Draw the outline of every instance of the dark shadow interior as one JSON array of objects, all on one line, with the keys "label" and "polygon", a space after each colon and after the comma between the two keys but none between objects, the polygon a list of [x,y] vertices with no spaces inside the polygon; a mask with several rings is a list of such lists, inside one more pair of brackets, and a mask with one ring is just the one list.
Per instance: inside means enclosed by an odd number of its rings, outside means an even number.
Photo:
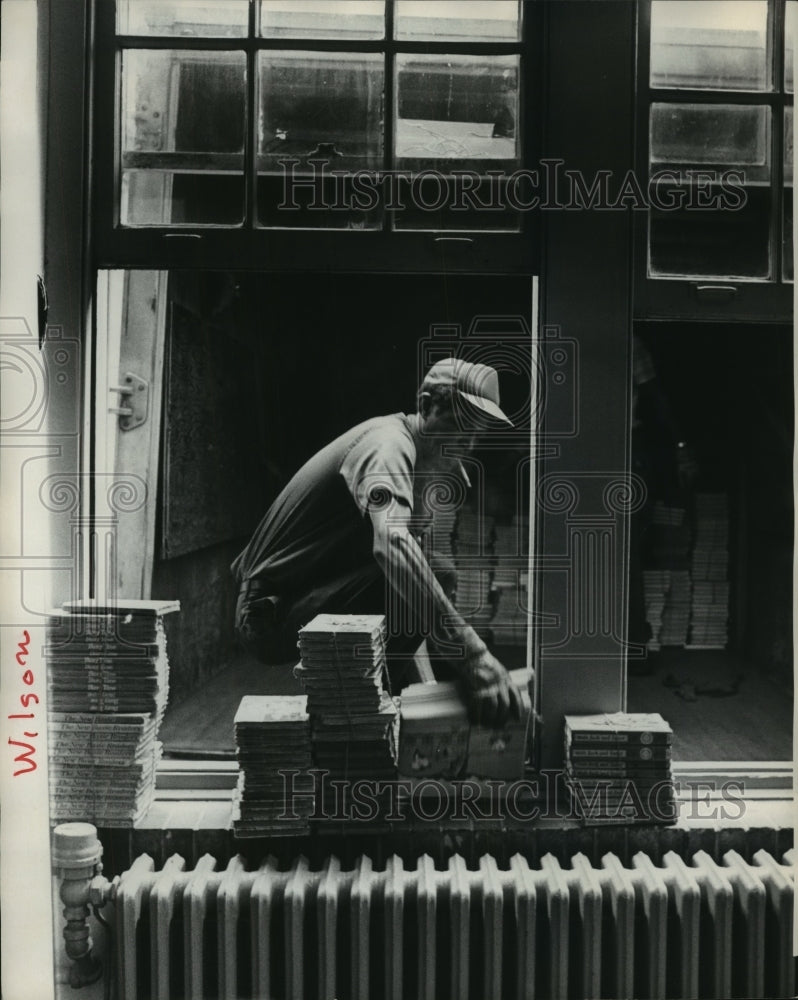
[{"label": "dark shadow interior", "polygon": [[[233,629],[235,587],[228,568],[275,494],[308,456],[336,435],[369,415],[413,409],[425,351],[458,326],[463,336],[480,316],[529,317],[532,298],[529,278],[222,274],[175,273],[171,275],[166,404],[159,530],[160,554],[155,570],[153,594],[180,597],[183,610],[170,624],[171,706],[163,731],[167,748],[232,748],[232,716],[241,694],[295,689],[292,677],[248,661],[236,647]],[[680,432],[694,451],[699,470],[693,491],[726,494],[730,512],[729,557],[730,609],[728,650],[710,654],[671,647],[649,656],[649,677],[630,679],[629,710],[672,707],[675,695],[662,682],[712,676],[730,682],[743,675],[739,693],[715,700],[712,710],[732,711],[735,700],[788,703],[791,697],[792,407],[792,358],[784,328],[774,326],[638,323],[635,331],[648,348]],[[486,468],[485,510],[500,522],[529,501],[517,493],[517,454],[511,451],[478,453]],[[702,743],[701,732],[719,731],[700,704],[686,719],[685,753],[714,759],[740,756],[728,725]],[[523,410],[529,388],[510,365],[501,375],[503,400],[508,412]],[[592,391],[600,408],[600,386],[582,385],[583,406],[590,413]],[[789,757],[787,712],[775,727]],[[691,505],[690,494],[673,502]]]}]

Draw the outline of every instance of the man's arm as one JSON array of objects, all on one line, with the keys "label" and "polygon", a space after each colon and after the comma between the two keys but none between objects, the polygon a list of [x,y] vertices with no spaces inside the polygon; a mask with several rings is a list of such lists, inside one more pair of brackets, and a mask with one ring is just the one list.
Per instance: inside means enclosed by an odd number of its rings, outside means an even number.
[{"label": "man's arm", "polygon": [[429,565],[420,546],[408,528],[411,513],[404,503],[395,501],[389,505],[369,509],[374,538],[373,553],[394,592],[402,599],[404,612],[417,617],[425,623],[434,643],[451,648],[451,664],[458,674],[463,685],[473,719],[484,724],[502,725],[509,716],[520,717],[521,700],[504,667],[489,651],[484,643],[451,604]]}]

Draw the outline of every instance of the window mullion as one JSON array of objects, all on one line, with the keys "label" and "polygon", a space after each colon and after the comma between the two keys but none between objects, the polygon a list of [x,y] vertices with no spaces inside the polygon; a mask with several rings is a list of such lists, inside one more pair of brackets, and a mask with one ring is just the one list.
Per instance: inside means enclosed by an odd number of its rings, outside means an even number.
[{"label": "window mullion", "polygon": [[771,258],[773,262],[773,282],[779,284],[783,279],[783,250],[782,241],[784,189],[784,78],[785,50],[785,4],[781,2],[768,4],[769,26],[770,30],[769,37],[772,48],[772,87],[778,98],[773,107],[772,126],[773,133],[771,146],[773,162],[770,207],[772,220],[771,229]]},{"label": "window mullion", "polygon": [[772,52],[768,53],[773,74],[772,81],[772,88],[775,93],[780,94],[784,91],[784,59],[785,5],[783,1],[768,3],[768,35],[769,43],[772,47]]},{"label": "window mullion", "polygon": [[[384,133],[383,137],[384,155],[383,161],[386,173],[393,171],[394,158],[394,145],[395,141],[394,114],[397,108],[395,62],[395,45],[394,38],[395,14],[394,3],[388,1],[385,6],[385,35],[383,113]],[[382,227],[384,232],[392,232],[394,228],[394,212],[384,206],[383,211]]]},{"label": "window mullion", "polygon": [[[244,141],[244,159],[245,209],[244,226],[248,229],[254,228],[256,216],[257,160],[257,137],[256,133],[258,118],[256,111],[256,93],[257,51],[253,43],[247,47],[246,60],[246,117]],[[258,5],[254,0],[250,0],[249,9],[248,36],[250,41],[254,43],[257,29],[257,11]]]},{"label": "window mullion", "polygon": [[779,94],[765,91],[744,91],[713,89],[701,89],[681,88],[677,89],[659,88],[648,88],[648,102],[677,103],[726,104],[747,105],[768,105],[772,107],[777,106],[782,99]]}]

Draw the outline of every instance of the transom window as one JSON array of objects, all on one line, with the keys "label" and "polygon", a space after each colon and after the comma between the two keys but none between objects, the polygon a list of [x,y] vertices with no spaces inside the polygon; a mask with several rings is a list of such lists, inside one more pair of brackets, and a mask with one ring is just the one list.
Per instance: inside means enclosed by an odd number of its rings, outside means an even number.
[{"label": "transom window", "polygon": [[182,240],[199,239],[213,246],[213,230],[374,233],[521,234],[525,215],[507,196],[507,179],[529,159],[523,78],[529,73],[524,5],[516,0],[353,0],[117,0],[113,24],[106,4],[98,5],[99,35],[112,35],[111,55],[99,49],[97,87],[97,225],[100,246],[134,230],[170,230],[173,248]]},{"label": "transom window", "polygon": [[[776,312],[791,298],[791,290],[779,288],[793,279],[792,224],[793,125],[793,76],[792,43],[797,0],[654,0],[642,8],[640,134],[646,145],[639,149],[647,167],[649,203],[644,256],[649,301],[663,302],[668,294],[675,309],[685,308],[674,281],[693,281],[694,303],[722,309],[725,303],[744,315],[755,290],[741,287],[743,283],[766,283],[772,288],[759,313]],[[650,283],[663,279],[670,284],[658,294]]]}]

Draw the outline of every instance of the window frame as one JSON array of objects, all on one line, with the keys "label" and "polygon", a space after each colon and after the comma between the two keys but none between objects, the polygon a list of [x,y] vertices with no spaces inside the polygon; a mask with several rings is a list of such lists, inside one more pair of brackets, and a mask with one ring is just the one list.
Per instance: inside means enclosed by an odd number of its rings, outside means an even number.
[{"label": "window frame", "polygon": [[771,218],[768,246],[774,274],[771,278],[729,278],[722,276],[653,276],[648,273],[650,209],[635,212],[633,261],[634,275],[634,319],[691,319],[778,323],[791,322],[793,315],[793,282],[782,279],[781,225],[784,181],[783,145],[784,109],[794,106],[794,95],[784,90],[784,46],[785,0],[768,0],[768,67],[773,73],[771,90],[751,91],[728,89],[673,88],[653,87],[650,82],[651,0],[642,0],[638,7],[637,79],[635,153],[636,169],[643,188],[647,187],[650,170],[649,151],[649,111],[654,102],[675,103],[765,105],[774,113],[770,139],[772,170],[769,201]]},{"label": "window frame", "polygon": [[[394,60],[397,53],[488,55],[518,54],[520,62],[519,115],[521,169],[537,161],[540,147],[540,118],[543,102],[540,45],[542,37],[542,4],[524,2],[520,39],[506,42],[402,41],[392,38],[393,0],[386,1],[386,37],[379,40],[322,40],[257,37],[255,33],[255,1],[250,0],[248,36],[239,38],[116,35],[116,0],[95,0],[94,87],[94,159],[92,212],[93,268],[127,267],[213,269],[230,268],[266,271],[329,271],[346,272],[539,274],[540,221],[538,213],[520,212],[520,231],[442,230],[380,230],[291,229],[257,228],[252,224],[257,167],[254,65],[259,51],[280,50],[346,51],[384,54],[386,106],[395,99]],[[127,227],[119,224],[119,206],[115,197],[120,162],[115,111],[120,105],[119,64],[122,48],[216,51],[245,51],[248,69],[244,175],[246,190],[245,223],[240,227],[186,225]],[[393,121],[387,114],[384,141],[386,159],[392,155]]]}]

